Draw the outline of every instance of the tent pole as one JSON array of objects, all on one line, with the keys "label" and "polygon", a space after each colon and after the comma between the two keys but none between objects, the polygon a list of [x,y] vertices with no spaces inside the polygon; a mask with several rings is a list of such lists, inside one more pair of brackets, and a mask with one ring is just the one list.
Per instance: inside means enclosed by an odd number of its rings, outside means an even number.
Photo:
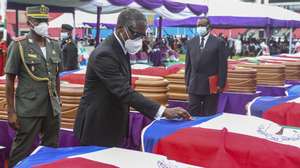
[{"label": "tent pole", "polygon": [[16,31],[15,34],[16,32],[16,37],[20,36],[19,35],[19,11],[17,8],[15,12],[16,12],[16,19],[15,17],[16,21]]},{"label": "tent pole", "polygon": [[96,32],[96,42],[95,46],[96,48],[99,44],[100,40],[100,17],[102,9],[102,7],[97,7],[97,17]]},{"label": "tent pole", "polygon": [[159,21],[158,34],[158,38],[161,39],[162,39],[162,16],[159,16]]},{"label": "tent pole", "polygon": [[75,8],[72,13],[73,17],[73,30],[72,34],[74,35],[72,35],[73,37],[71,38],[75,39],[76,35],[76,26],[75,19],[76,21],[75,12]]},{"label": "tent pole", "polygon": [[292,47],[293,33],[293,28],[290,28],[289,42],[289,53],[290,55],[292,51]]},{"label": "tent pole", "polygon": [[270,40],[270,39],[272,35],[271,30],[269,24],[266,29],[266,41],[268,45]]}]

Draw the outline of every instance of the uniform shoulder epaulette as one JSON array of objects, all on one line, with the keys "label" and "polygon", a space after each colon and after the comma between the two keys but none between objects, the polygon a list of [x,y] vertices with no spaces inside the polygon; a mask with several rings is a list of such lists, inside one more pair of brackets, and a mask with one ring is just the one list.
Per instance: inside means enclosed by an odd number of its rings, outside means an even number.
[{"label": "uniform shoulder epaulette", "polygon": [[26,39],[26,36],[20,36],[18,37],[17,37],[13,40],[16,41],[21,41]]}]

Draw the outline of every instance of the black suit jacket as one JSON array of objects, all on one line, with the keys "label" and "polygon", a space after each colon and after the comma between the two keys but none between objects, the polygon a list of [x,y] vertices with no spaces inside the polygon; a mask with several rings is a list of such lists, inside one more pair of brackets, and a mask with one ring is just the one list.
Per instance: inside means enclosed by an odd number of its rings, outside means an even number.
[{"label": "black suit jacket", "polygon": [[201,37],[197,36],[187,42],[186,66],[185,75],[185,80],[189,94],[202,95],[210,95],[209,81],[208,77],[214,75],[218,75],[219,77],[218,86],[223,89],[225,86],[227,75],[227,56],[225,52],[225,45],[224,41],[210,34],[204,48],[200,50],[200,38]]},{"label": "black suit jacket", "polygon": [[149,100],[131,88],[131,71],[129,58],[123,51],[115,36],[110,36],[98,47],[91,53],[86,73],[86,80],[84,90],[84,95],[81,100],[80,105],[76,119],[74,129],[75,134],[80,140],[81,144],[88,145],[94,145],[110,147],[120,145],[124,137],[127,133],[128,127],[129,109],[130,105],[150,118],[154,118],[160,106],[159,104]]}]

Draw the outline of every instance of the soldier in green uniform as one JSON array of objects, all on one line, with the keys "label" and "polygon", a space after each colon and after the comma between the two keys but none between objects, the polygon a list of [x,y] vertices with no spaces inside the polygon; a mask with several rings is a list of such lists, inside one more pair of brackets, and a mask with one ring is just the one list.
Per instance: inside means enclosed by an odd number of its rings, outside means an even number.
[{"label": "soldier in green uniform", "polygon": [[[60,113],[61,109],[59,96],[60,92],[60,87],[59,72],[62,68],[61,63],[61,56],[60,47],[58,41],[48,38],[48,14],[49,8],[43,5],[26,8],[28,24],[31,30],[27,36],[16,38],[9,47],[8,54],[8,58],[5,69],[6,77],[6,94],[8,106],[8,121],[10,126],[16,130],[16,136],[13,142],[9,160],[9,167],[13,166],[30,154],[35,138],[40,134],[41,145],[54,147],[58,147],[58,140],[60,124]],[[16,76],[18,79],[16,93],[14,90]]]},{"label": "soldier in green uniform", "polygon": [[71,25],[67,24],[62,24],[61,31],[61,38],[62,42],[61,46],[62,50],[62,54],[63,66],[65,71],[78,69],[78,53],[77,42],[72,39],[72,32],[73,28]]}]

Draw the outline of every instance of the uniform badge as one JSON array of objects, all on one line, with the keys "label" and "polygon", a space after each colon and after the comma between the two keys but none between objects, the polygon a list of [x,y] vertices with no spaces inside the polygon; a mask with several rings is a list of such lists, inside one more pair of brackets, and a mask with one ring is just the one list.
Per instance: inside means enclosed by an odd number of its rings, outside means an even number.
[{"label": "uniform badge", "polygon": [[41,5],[40,9],[40,13],[43,14],[47,14],[47,12],[48,12],[46,7],[47,6]]},{"label": "uniform badge", "polygon": [[53,49],[52,54],[55,55],[56,53],[55,49],[54,51]]},{"label": "uniform badge", "polygon": [[37,58],[37,55],[35,54],[28,54],[28,57],[33,58]]}]

